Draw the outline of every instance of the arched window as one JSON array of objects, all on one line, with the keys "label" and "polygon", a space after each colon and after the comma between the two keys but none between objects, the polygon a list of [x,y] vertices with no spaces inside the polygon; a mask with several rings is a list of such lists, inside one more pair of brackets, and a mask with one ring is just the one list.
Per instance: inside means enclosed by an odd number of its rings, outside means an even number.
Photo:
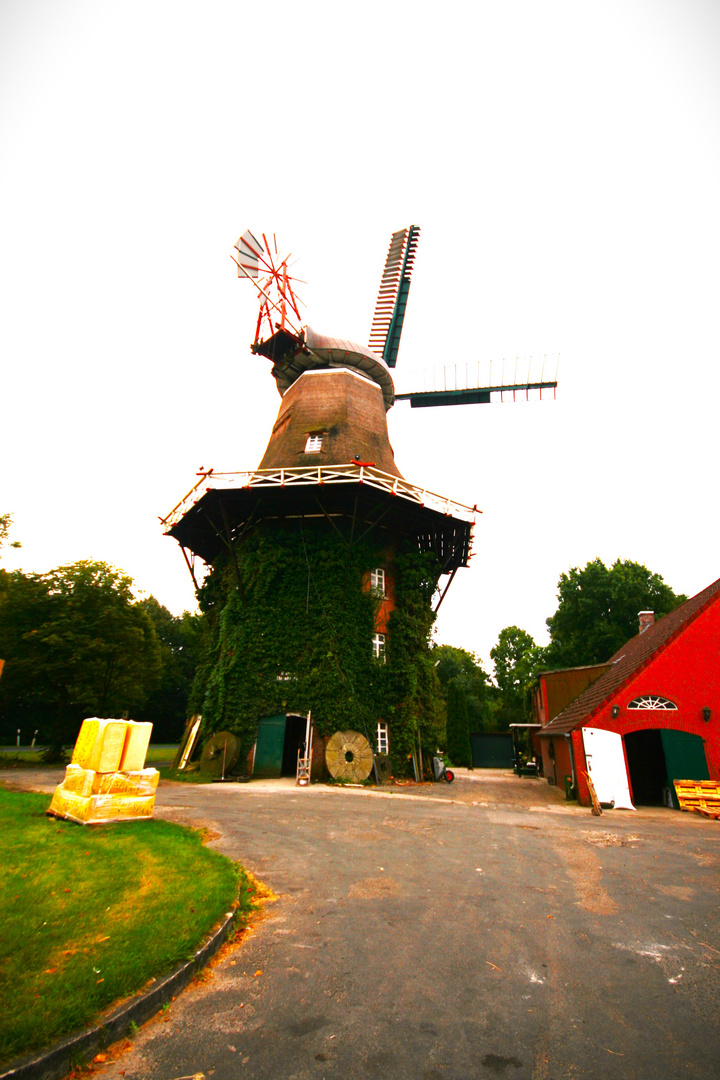
[{"label": "arched window", "polygon": [[658,695],[644,695],[636,698],[629,702],[627,706],[628,710],[677,710],[677,706],[673,702],[666,698]]}]

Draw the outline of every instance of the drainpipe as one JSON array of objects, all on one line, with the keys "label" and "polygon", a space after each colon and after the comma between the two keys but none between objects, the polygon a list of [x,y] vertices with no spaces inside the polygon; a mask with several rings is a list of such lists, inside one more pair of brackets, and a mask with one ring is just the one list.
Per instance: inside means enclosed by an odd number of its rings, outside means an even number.
[{"label": "drainpipe", "polygon": [[573,790],[576,790],[576,780],[574,760],[574,749],[572,743],[572,735],[566,732],[565,737],[568,742],[569,756],[571,768],[571,779]]}]

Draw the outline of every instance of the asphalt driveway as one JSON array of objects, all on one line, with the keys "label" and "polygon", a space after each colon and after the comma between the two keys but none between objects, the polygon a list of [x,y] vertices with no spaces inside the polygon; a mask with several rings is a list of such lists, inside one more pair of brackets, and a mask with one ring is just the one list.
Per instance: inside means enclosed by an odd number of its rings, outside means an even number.
[{"label": "asphalt driveway", "polygon": [[158,794],[158,814],[180,821],[201,821],[218,834],[212,845],[250,869],[278,895],[244,943],[173,1004],[163,1022],[151,1023],[136,1036],[132,1049],[101,1069],[102,1077],[134,1080],[315,1078],[356,1077],[430,1080],[511,1077],[515,1080],[709,1078],[720,1076],[720,823],[664,809],[606,813],[601,819],[567,804],[541,781],[476,774],[446,786],[389,793],[258,784],[198,786],[163,784]]}]

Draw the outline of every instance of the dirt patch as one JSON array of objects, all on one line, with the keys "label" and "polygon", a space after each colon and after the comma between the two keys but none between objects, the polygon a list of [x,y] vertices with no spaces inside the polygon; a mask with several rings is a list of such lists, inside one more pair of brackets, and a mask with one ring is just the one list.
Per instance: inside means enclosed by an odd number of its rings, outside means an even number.
[{"label": "dirt patch", "polygon": [[593,846],[606,847],[616,846],[619,847],[627,846],[639,840],[639,837],[632,834],[624,837],[609,832],[599,833],[591,832],[593,833],[586,833],[584,837],[585,842]]},{"label": "dirt patch", "polygon": [[577,897],[576,904],[584,910],[596,915],[615,915],[620,907],[607,893],[602,884],[602,872],[597,853],[577,844],[562,842],[554,835],[551,842],[557,854],[561,857],[568,875],[574,887]]},{"label": "dirt patch", "polygon": [[518,809],[552,809],[570,812],[577,811],[577,807],[566,800],[563,792],[543,779],[516,776],[511,770],[483,769],[456,769],[454,783],[416,783],[408,781],[394,785],[383,785],[381,790],[409,795],[419,795],[444,801],[489,807],[499,806]]},{"label": "dirt patch", "polygon": [[349,898],[372,899],[380,899],[398,895],[400,891],[399,883],[391,877],[374,877],[365,879],[354,884],[349,890],[348,894]]},{"label": "dirt patch", "polygon": [[217,823],[206,818],[201,817],[197,811],[188,806],[157,805],[156,802],[154,809],[154,817],[200,831],[203,835],[204,842],[209,843],[222,838],[224,834],[217,828]]}]

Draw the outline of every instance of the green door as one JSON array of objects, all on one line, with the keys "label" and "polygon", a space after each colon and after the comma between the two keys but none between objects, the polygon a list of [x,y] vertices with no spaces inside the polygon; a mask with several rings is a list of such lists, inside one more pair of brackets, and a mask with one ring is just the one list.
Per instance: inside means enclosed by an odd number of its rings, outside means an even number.
[{"label": "green door", "polygon": [[286,715],[279,715],[260,719],[257,739],[253,772],[255,776],[266,778],[280,777],[282,773],[283,753],[285,737]]},{"label": "green door", "polygon": [[660,733],[664,752],[668,783],[675,808],[679,807],[673,784],[673,780],[709,780],[709,774],[703,741],[701,737],[683,731],[671,729],[661,729]]}]

